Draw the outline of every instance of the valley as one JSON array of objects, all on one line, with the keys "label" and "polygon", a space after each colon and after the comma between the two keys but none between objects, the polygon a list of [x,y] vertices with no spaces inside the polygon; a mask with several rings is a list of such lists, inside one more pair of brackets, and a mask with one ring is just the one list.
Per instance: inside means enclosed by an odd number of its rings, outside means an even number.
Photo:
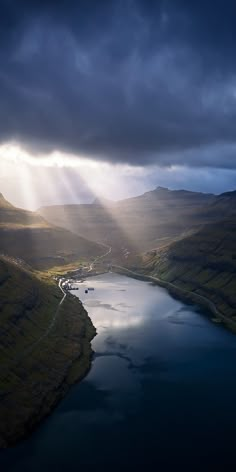
[{"label": "valley", "polygon": [[209,301],[208,306],[212,303],[212,310],[216,315],[216,310],[221,314],[228,327],[235,329],[234,325],[236,320],[236,237],[236,192],[229,192],[219,195],[205,194],[183,191],[172,191],[159,187],[143,195],[114,203],[108,201],[102,202],[97,201],[89,205],[78,205],[59,207],[49,207],[40,209],[39,213],[49,221],[59,224],[76,232],[81,231],[83,235],[93,234],[94,241],[108,243],[112,246],[112,254],[111,263],[129,269],[134,272],[159,279],[162,284],[171,285],[173,291],[184,297],[206,306],[204,299]]},{"label": "valley", "polygon": [[77,262],[78,263],[82,260],[88,260],[96,256],[104,253],[104,248],[100,245],[88,240],[60,227],[55,226],[51,224],[35,212],[28,211],[15,207],[6,201],[4,197],[0,194],[0,254],[7,255],[21,259],[27,264],[35,269],[44,270],[58,266],[62,266]]},{"label": "valley", "polygon": [[236,238],[235,191],[219,196],[159,188],[144,195],[115,203],[97,201],[91,204],[41,208],[38,212],[30,212],[14,207],[0,196],[0,304],[1,308],[0,329],[1,362],[0,381],[1,404],[0,409],[0,446],[5,447],[28,435],[66,393],[71,385],[83,377],[90,367],[92,350],[90,343],[96,332],[85,309],[79,299],[63,289],[60,281],[63,277],[84,278],[104,273],[111,270],[152,282],[165,287],[172,295],[189,303],[196,303],[212,313],[215,320],[221,321],[229,328],[235,332],[236,318]]}]

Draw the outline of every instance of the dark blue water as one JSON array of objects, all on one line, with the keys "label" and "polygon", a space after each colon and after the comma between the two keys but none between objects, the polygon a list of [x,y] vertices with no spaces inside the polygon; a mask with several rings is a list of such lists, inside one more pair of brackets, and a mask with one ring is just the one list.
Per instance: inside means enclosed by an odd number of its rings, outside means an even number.
[{"label": "dark blue water", "polygon": [[80,295],[98,331],[93,343],[95,354],[91,371],[81,383],[72,388],[67,396],[31,437],[14,448],[0,454],[1,471],[34,472],[91,470],[90,465],[96,465],[96,471],[125,466],[126,470],[148,465],[151,470],[173,470],[188,465],[190,470],[201,467],[204,471],[236,464],[236,337],[222,327],[213,323],[195,307],[187,306],[171,297],[165,290],[140,281],[113,274],[106,274],[89,280],[89,285],[95,287],[94,292],[84,293],[85,283],[76,294]]}]

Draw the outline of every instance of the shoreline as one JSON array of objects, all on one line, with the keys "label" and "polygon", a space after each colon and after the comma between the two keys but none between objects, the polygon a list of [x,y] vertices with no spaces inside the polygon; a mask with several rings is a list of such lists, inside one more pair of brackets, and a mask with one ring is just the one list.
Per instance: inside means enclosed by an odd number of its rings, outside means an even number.
[{"label": "shoreline", "polygon": [[[42,410],[41,408],[38,414],[32,416],[28,424],[26,424],[26,428],[28,428],[24,435],[19,438],[14,442],[7,445],[6,448],[13,447],[17,445],[31,436],[43,422],[43,421],[47,419],[69,392],[72,387],[83,380],[89,372],[92,366],[92,361],[94,353],[91,347],[91,343],[92,339],[96,336],[96,331],[90,340],[88,337],[89,342],[89,346],[87,348],[87,352],[83,351],[83,355],[78,357],[78,359],[73,361],[61,383],[56,387],[55,391],[56,395],[52,402],[48,405],[43,404]],[[74,370],[78,371],[77,372],[77,376],[75,376]],[[81,366],[81,359],[83,361]],[[86,365],[83,365],[84,361]]]},{"label": "shoreline", "polygon": [[[67,394],[72,386],[78,383],[84,379],[91,369],[93,356],[94,353],[91,346],[91,342],[96,335],[96,330],[87,311],[79,298],[72,296],[78,308],[78,312],[82,317],[84,325],[82,335],[77,341],[80,345],[81,351],[78,356],[73,358],[66,367],[59,382],[55,382],[37,404],[35,410],[20,424],[18,423],[16,430],[10,430],[8,438],[0,437],[0,449],[12,448],[29,437],[45,419],[49,416],[59,403]],[[212,321],[224,324],[230,330],[236,332],[236,323],[231,320],[221,313],[214,304],[207,298],[192,292],[180,288],[169,282],[164,281],[156,277],[136,272],[124,267],[117,265],[112,265],[112,271],[116,273],[128,276],[143,281],[151,282],[167,290],[170,294],[186,303],[195,304],[205,309],[215,317]],[[94,272],[92,270],[84,277],[85,279],[108,273],[109,271]],[[74,316],[74,313],[68,312],[69,319]],[[57,361],[56,359],[54,368],[57,369]]]},{"label": "shoreline", "polygon": [[176,286],[157,277],[147,275],[138,273],[124,267],[116,265],[112,265],[112,269],[114,269],[114,272],[120,273],[140,280],[152,282],[165,289],[172,295],[181,300],[185,302],[193,303],[199,306],[208,310],[216,318],[211,321],[224,324],[227,328],[236,333],[236,322],[235,322],[220,312],[213,302],[206,297],[186,290]]},{"label": "shoreline", "polygon": [[[71,357],[62,357],[66,361],[64,362],[56,357],[53,366],[52,376],[45,374],[46,385],[40,388],[37,395],[35,397],[30,373],[29,375],[28,388],[24,390],[24,394],[21,400],[21,391],[12,392],[10,400],[6,399],[6,403],[2,405],[2,420],[6,426],[2,430],[0,437],[0,450],[11,448],[16,446],[29,437],[52,412],[67,394],[72,386],[82,381],[91,369],[93,356],[94,353],[92,349],[91,342],[96,335],[96,330],[88,314],[81,301],[77,298],[73,297],[73,312],[70,312],[69,305],[67,312],[68,321],[73,325],[75,318],[79,317],[82,326],[80,336],[78,334],[72,335],[71,342],[75,336],[76,344],[75,352],[71,351]],[[16,411],[12,406],[16,401],[18,404],[18,410],[20,414],[15,415]],[[24,409],[26,399],[30,406],[30,411]],[[69,331],[68,336],[68,340],[70,340],[71,333]],[[57,337],[60,339],[60,332]],[[71,302],[72,297],[69,296]],[[53,360],[51,356],[50,362]],[[61,352],[63,356],[63,349]],[[21,403],[23,408],[21,410]]]}]

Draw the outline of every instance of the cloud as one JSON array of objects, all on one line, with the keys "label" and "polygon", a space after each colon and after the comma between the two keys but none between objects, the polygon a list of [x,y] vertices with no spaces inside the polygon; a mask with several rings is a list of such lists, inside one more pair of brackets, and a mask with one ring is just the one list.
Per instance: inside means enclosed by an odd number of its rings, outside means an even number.
[{"label": "cloud", "polygon": [[186,0],[147,2],[139,0],[95,1],[44,1],[15,0],[11,2],[1,0],[0,58],[1,62],[0,81],[0,141],[4,143],[10,141],[22,143],[35,153],[50,153],[55,150],[113,163],[128,163],[134,165],[157,165],[166,167],[176,165],[235,168],[236,70],[234,55],[236,40],[236,6],[234,1],[207,1],[190,2]]}]

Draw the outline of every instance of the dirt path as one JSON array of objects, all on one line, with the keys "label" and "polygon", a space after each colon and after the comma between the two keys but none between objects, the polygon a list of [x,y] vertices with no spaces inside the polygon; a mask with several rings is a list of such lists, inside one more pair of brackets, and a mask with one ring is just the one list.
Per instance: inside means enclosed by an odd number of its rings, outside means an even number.
[{"label": "dirt path", "polygon": [[90,273],[93,269],[94,264],[98,262],[100,259],[104,258],[111,253],[112,249],[113,248],[109,247],[108,251],[104,254],[100,256],[97,256],[94,260],[90,265],[88,273],[89,271]]}]

